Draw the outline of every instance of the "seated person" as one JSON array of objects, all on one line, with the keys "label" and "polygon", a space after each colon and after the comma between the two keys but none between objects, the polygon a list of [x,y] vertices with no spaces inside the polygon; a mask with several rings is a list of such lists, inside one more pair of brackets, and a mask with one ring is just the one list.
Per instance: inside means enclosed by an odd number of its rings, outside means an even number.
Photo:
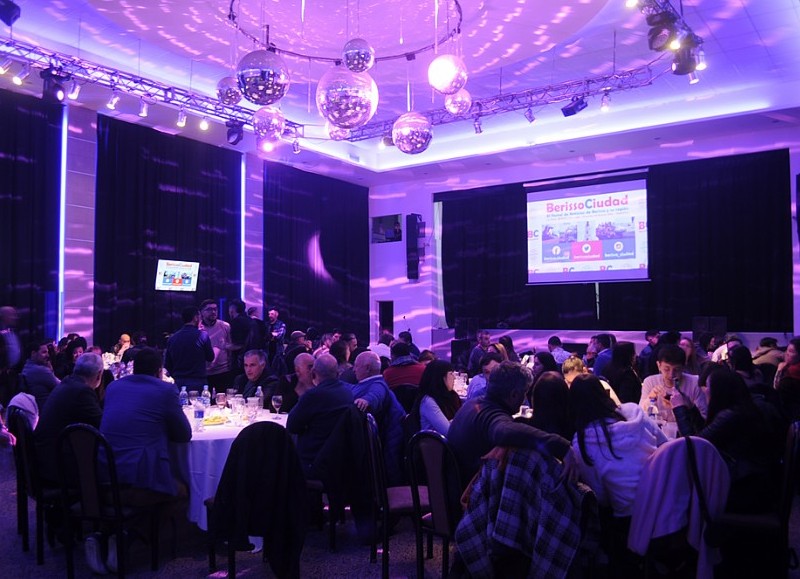
[{"label": "seated person", "polygon": [[85,353],[78,357],[72,374],[64,378],[50,394],[49,403],[41,413],[34,435],[37,450],[40,476],[48,486],[57,486],[59,481],[56,450],[57,438],[66,426],[76,423],[84,423],[99,428],[102,416],[102,411],[95,391],[102,382],[104,367],[101,357],[94,353]]},{"label": "seated person", "polygon": [[34,396],[40,414],[43,410],[51,392],[60,382],[54,373],[51,365],[50,348],[51,341],[47,340],[35,340],[28,346],[28,353],[29,357],[24,364],[21,375],[24,379],[25,391]]},{"label": "seated person", "polygon": [[636,372],[636,356],[634,343],[627,341],[619,341],[611,350],[611,362],[606,366],[605,373],[606,378],[621,402],[629,402],[638,403],[641,398],[642,383]]},{"label": "seated person", "polygon": [[569,397],[569,387],[560,373],[554,372],[544,372],[530,390],[529,404],[533,410],[532,418],[520,418],[516,420],[523,420],[532,426],[546,432],[557,434],[568,440],[572,440],[575,430],[574,422],[570,408]]},{"label": "seated person", "polygon": [[391,389],[404,384],[419,385],[425,366],[412,357],[410,348],[407,343],[398,340],[393,343],[391,347],[391,353],[392,359],[389,366],[383,373],[385,380]]},{"label": "seated person", "polygon": [[162,356],[158,350],[147,348],[140,351],[135,358],[133,374],[112,382],[107,389],[100,431],[107,439],[115,453],[117,475],[120,483],[133,487],[123,491],[123,502],[136,506],[145,506],[187,496],[187,488],[183,481],[176,480],[171,467],[169,442],[188,442],[192,436],[191,426],[181,407],[176,387],[160,379],[162,368]]},{"label": "seated person", "polygon": [[265,352],[259,349],[250,350],[244,354],[244,374],[240,375],[235,378],[233,387],[247,399],[256,395],[257,388],[261,385],[264,398],[264,408],[269,408],[271,403],[271,398],[275,391],[278,381],[276,377],[267,369],[267,357]]},{"label": "seated person", "polygon": [[480,373],[475,376],[470,380],[467,392],[466,398],[469,399],[484,395],[487,387],[488,375],[503,361],[500,354],[496,352],[489,352],[482,357],[480,363]]},{"label": "seated person", "polygon": [[451,422],[456,413],[461,406],[461,400],[454,391],[454,372],[451,364],[442,360],[436,360],[429,363],[425,368],[419,388],[418,397],[415,407],[419,413],[421,430],[434,430],[446,437]]},{"label": "seated person", "polygon": [[311,466],[319,451],[333,431],[341,415],[354,402],[352,388],[338,379],[338,364],[335,358],[329,354],[322,354],[314,363],[312,375],[315,386],[303,394],[289,414],[286,427],[289,432],[296,435],[296,448],[306,475],[310,476]]},{"label": "seated person", "polygon": [[514,422],[512,415],[520,407],[531,381],[531,373],[525,366],[511,362],[503,362],[490,375],[486,396],[468,400],[455,415],[450,425],[447,438],[459,464],[462,485],[466,485],[479,470],[482,457],[496,446],[515,446],[535,449],[542,453],[564,461],[565,473],[569,476],[576,475],[576,464],[570,448],[570,442],[560,436],[542,431],[526,424]]},{"label": "seated person", "polygon": [[[562,366],[562,373],[568,386],[570,386],[575,378],[579,376],[585,375],[590,373],[588,368],[584,364],[583,360],[576,355],[568,357]],[[620,405],[621,402],[616,393],[609,384],[601,378],[600,382],[610,398],[616,405]]]},{"label": "seated person", "polygon": [[302,395],[307,391],[313,387],[312,372],[314,362],[314,358],[311,354],[303,352],[299,354],[295,357],[293,362],[294,372],[286,375],[280,378],[276,389],[276,393],[282,395],[283,399],[282,412],[289,413]]}]

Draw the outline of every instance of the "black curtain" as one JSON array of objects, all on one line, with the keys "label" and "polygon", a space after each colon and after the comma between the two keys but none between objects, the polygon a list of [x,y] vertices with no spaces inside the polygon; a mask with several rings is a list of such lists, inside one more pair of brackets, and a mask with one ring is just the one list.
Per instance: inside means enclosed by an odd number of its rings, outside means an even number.
[{"label": "black curtain", "polygon": [[792,331],[793,316],[789,152],[782,150],[650,167],[648,178],[650,281],[599,284],[599,318],[595,284],[526,286],[526,196],[521,184],[438,194],[433,199],[442,202],[442,248],[444,300],[448,325],[455,328],[463,318],[474,320],[469,326],[556,329],[597,329],[692,328],[694,316],[725,316],[729,328],[739,331]]},{"label": "black curtain", "polygon": [[[121,332],[146,331],[152,346],[162,342],[163,333],[175,331],[181,325],[180,310],[187,305],[198,305],[205,298],[227,299],[240,296],[241,155],[237,152],[170,135],[98,115],[98,135],[94,334],[96,343],[109,347],[115,343]],[[197,292],[167,292],[154,290],[158,258],[200,262]]]},{"label": "black curtain", "polygon": [[277,307],[290,331],[315,327],[322,333],[333,328],[355,332],[360,342],[365,343],[369,337],[369,245],[368,190],[363,187],[275,163],[264,162],[264,289],[266,307]]},{"label": "black curtain", "polygon": [[33,336],[57,338],[59,229],[62,105],[44,102],[39,98],[0,90],[0,244],[5,256],[0,262],[0,306],[8,305],[15,307],[20,315],[18,330],[23,340]]}]

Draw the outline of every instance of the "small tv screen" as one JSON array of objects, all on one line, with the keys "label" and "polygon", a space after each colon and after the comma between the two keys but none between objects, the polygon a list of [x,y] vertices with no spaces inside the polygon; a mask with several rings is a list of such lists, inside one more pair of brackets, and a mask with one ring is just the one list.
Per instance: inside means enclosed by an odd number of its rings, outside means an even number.
[{"label": "small tv screen", "polygon": [[196,291],[199,269],[199,263],[195,262],[160,259],[158,262],[155,283],[155,289],[161,291],[185,291],[187,292]]}]

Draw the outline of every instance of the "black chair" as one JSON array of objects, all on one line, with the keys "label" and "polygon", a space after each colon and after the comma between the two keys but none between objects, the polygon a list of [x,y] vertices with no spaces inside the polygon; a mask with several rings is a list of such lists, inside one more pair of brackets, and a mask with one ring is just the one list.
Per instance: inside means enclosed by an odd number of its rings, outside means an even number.
[{"label": "black chair", "polygon": [[[44,520],[46,511],[60,508],[61,495],[58,489],[44,486],[39,476],[36,448],[29,420],[25,413],[12,406],[8,412],[8,425],[11,432],[16,438],[16,444],[14,448],[17,492],[17,520],[18,532],[22,537],[22,548],[26,553],[29,549],[29,531],[28,500],[33,498],[36,508],[36,549],[37,565],[44,564]],[[51,547],[55,545],[52,529],[48,529],[48,541]]]},{"label": "black chair", "polygon": [[208,545],[209,567],[212,572],[216,570],[216,558],[215,541],[227,541],[228,577],[234,578],[236,573],[235,551],[252,549],[248,536],[264,537],[263,556],[277,577],[299,577],[299,561],[305,538],[306,519],[305,512],[305,479],[300,461],[290,436],[283,427],[273,422],[264,421],[253,424],[242,430],[233,442],[223,470],[215,497],[205,501],[208,512]]},{"label": "black chair", "polygon": [[[367,414],[366,433],[373,497],[374,520],[381,523],[380,530],[382,546],[382,579],[387,579],[389,575],[389,538],[391,530],[391,520],[397,517],[408,516],[414,521],[415,529],[419,526],[420,522],[415,516],[415,507],[410,486],[387,487],[384,459],[377,425],[374,418],[371,414]],[[419,511],[426,513],[430,510],[427,488],[419,486]],[[377,549],[378,533],[374,533],[372,543],[370,561],[374,563],[377,559]]]},{"label": "black chair", "polygon": [[[412,496],[416,519],[422,523],[416,527],[417,559],[417,577],[424,577],[424,565],[422,549],[422,532],[428,532],[428,558],[432,558],[432,540],[433,534],[443,539],[442,574],[443,579],[447,577],[449,572],[449,546],[462,515],[460,502],[461,488],[458,464],[444,436],[432,430],[423,430],[414,435],[409,443],[408,462],[410,472]],[[429,501],[430,512],[424,512],[420,495],[422,488],[426,490]]]},{"label": "black chair", "polygon": [[392,391],[406,413],[411,413],[419,391],[418,386],[413,384],[400,384],[393,388]]},{"label": "black chair", "polygon": [[[64,429],[57,440],[57,455],[61,480],[62,497],[67,525],[66,542],[67,574],[70,579],[74,578],[74,538],[84,522],[88,522],[97,530],[107,530],[116,536],[117,577],[125,577],[125,540],[133,525],[144,518],[149,520],[149,538],[151,550],[151,570],[158,571],[158,559],[160,510],[158,505],[139,508],[123,506],[121,498],[121,488],[118,481],[114,454],[110,444],[96,428],[86,424],[72,424]],[[71,499],[75,496],[79,499],[73,504]]]}]

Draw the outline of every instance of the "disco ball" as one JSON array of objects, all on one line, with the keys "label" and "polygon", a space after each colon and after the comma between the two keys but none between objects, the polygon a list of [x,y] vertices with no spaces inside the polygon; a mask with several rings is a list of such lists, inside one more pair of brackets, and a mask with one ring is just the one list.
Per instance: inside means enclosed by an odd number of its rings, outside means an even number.
[{"label": "disco ball", "polygon": [[337,127],[329,122],[326,122],[325,129],[330,138],[334,141],[341,141],[349,139],[351,135],[351,130]]},{"label": "disco ball", "polygon": [[375,51],[366,40],[359,38],[355,38],[347,42],[343,49],[343,61],[347,69],[353,72],[359,73],[368,71],[373,67],[375,60]]},{"label": "disco ball", "polygon": [[468,78],[468,73],[465,65],[462,59],[454,55],[440,55],[433,60],[428,69],[428,78],[430,86],[439,92],[447,95],[456,93],[465,86]]},{"label": "disco ball", "polygon": [[273,141],[277,141],[283,133],[285,126],[285,117],[281,111],[272,107],[262,107],[253,114],[252,121],[254,131],[257,137]]},{"label": "disco ball", "polygon": [[466,89],[462,89],[457,92],[446,96],[445,101],[445,107],[451,114],[459,116],[464,115],[469,111],[472,105],[472,99],[470,94]]},{"label": "disco ball", "polygon": [[362,126],[368,122],[376,112],[379,97],[377,83],[366,73],[356,73],[340,67],[335,67],[326,72],[319,81],[316,92],[316,101],[320,114],[328,121],[339,128],[352,129]]},{"label": "disco ball", "polygon": [[239,88],[237,79],[233,77],[229,76],[221,79],[217,84],[216,92],[219,100],[222,104],[229,106],[233,106],[239,103],[243,96]]},{"label": "disco ball", "polygon": [[402,114],[395,122],[392,129],[392,139],[394,143],[403,153],[410,154],[417,154],[425,151],[428,147],[432,139],[432,127],[430,122],[424,115],[413,112]]},{"label": "disco ball", "polygon": [[265,50],[257,50],[246,55],[240,60],[236,71],[239,87],[245,99],[255,104],[262,105],[273,104],[282,98],[287,92],[290,82],[290,77],[288,69],[282,58],[275,53]]}]

